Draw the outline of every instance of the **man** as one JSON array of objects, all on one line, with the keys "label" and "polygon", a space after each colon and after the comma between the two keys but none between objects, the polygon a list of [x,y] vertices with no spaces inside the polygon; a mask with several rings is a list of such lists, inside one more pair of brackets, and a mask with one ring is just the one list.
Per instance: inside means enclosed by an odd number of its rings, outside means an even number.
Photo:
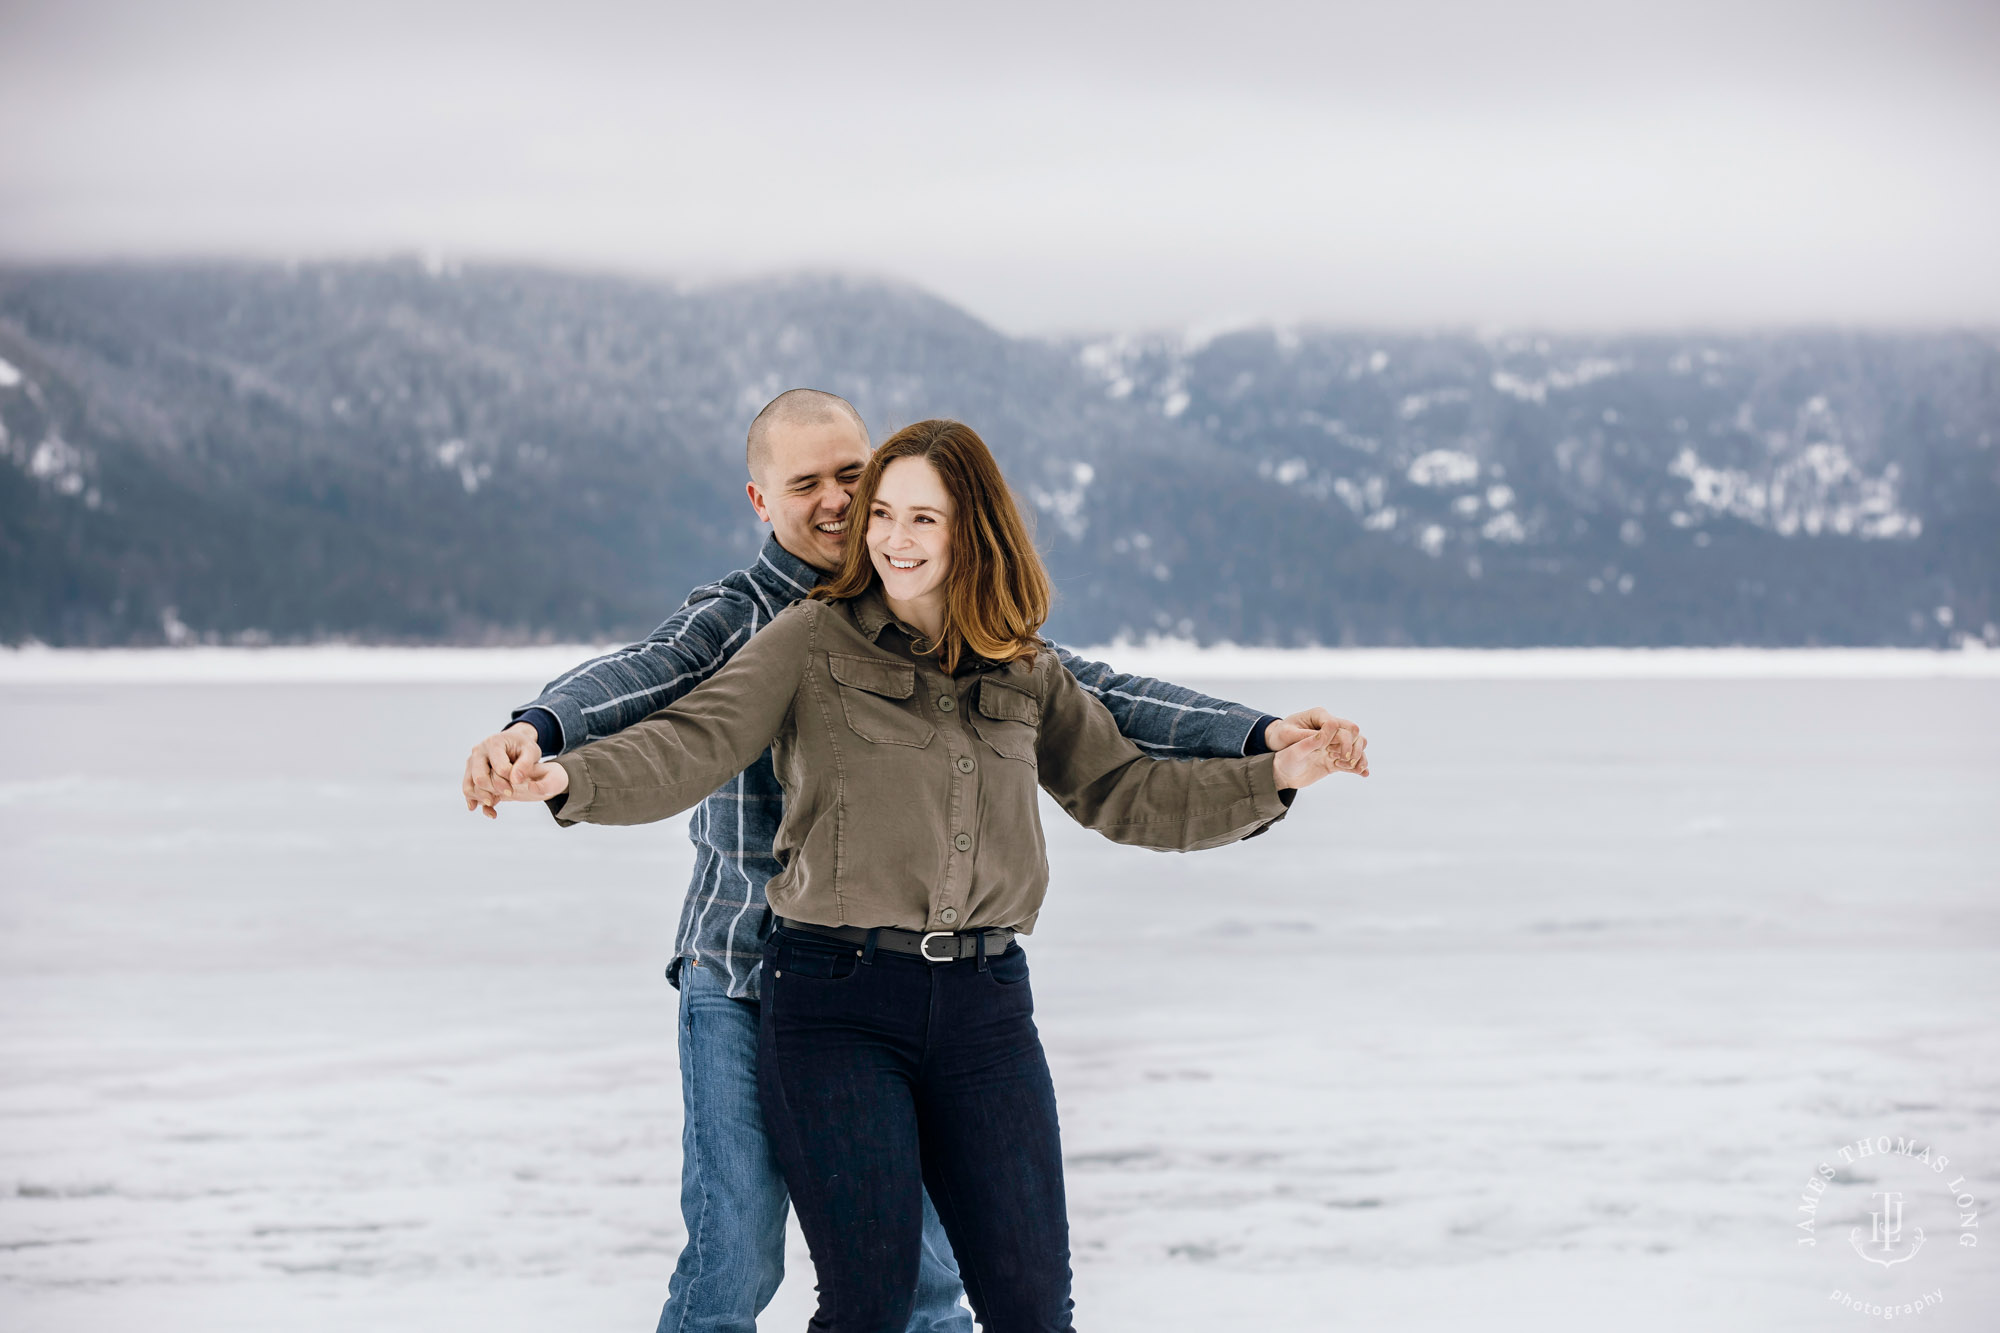
[{"label": "man", "polygon": [[[749,1333],[782,1279],[787,1194],[764,1134],[755,1081],[759,959],[770,919],[763,888],[781,868],[771,855],[783,799],[768,752],[700,806],[689,827],[697,858],[668,975],[680,990],[680,1052],[685,1116],[682,1206],[688,1234],[659,1324],[661,1333],[700,1329]],[[554,682],[503,731],[477,745],[468,759],[463,790],[468,807],[494,816],[494,801],[546,756],[622,730],[672,702],[714,673],[762,626],[838,567],[847,537],[850,497],[871,452],[866,426],[845,399],[797,388],[771,401],[752,423],[747,440],[748,497],[758,517],[774,529],[755,563],[695,592],[647,641],[586,664]],[[1319,708],[1281,720],[1164,683],[1126,676],[1062,653],[1071,674],[1106,705],[1126,736],[1153,754],[1196,756],[1258,754],[1332,725],[1357,772],[1366,770],[1359,737]],[[955,1263],[935,1212],[925,1199],[923,1250],[910,1330],[972,1333]]]}]

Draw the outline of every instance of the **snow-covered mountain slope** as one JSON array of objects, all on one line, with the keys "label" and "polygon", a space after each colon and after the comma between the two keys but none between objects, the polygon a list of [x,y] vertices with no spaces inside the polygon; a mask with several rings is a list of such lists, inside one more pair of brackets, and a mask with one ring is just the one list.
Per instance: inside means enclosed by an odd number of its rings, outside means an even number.
[{"label": "snow-covered mountain slope", "polygon": [[1422,337],[1274,330],[1051,343],[1008,338],[921,291],[812,276],[698,289],[543,271],[388,263],[286,266],[128,266],[0,271],[0,638],[70,642],[346,638],[478,641],[643,632],[691,585],[741,561],[759,537],[742,498],[742,431],[757,407],[782,388],[808,383],[847,394],[881,436],[923,415],[959,415],[984,432],[1029,504],[1062,592],[1054,632],[1083,642],[1150,633],[1257,643],[1933,643],[1987,630],[2000,577],[2000,340],[1980,334],[1644,338]]}]

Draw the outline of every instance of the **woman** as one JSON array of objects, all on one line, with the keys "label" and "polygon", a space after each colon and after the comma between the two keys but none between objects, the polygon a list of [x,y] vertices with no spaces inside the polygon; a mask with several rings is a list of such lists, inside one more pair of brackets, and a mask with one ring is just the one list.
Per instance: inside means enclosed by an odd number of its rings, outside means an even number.
[{"label": "woman", "polygon": [[636,823],[690,808],[770,747],[787,802],[774,850],[785,867],[766,890],[777,921],[764,950],[758,1082],[764,1117],[820,1276],[818,1330],[903,1330],[917,1273],[923,1187],[927,1186],[952,1243],[973,1308],[989,1333],[1070,1328],[1067,1229],[1054,1093],[1032,1016],[1026,957],[1014,936],[1032,929],[1048,880],[1036,787],[1048,790],[1074,818],[1118,841],[1185,851],[1252,836],[1283,816],[1291,793],[1339,767],[1366,772],[1360,742],[1336,749],[1331,729],[1271,756],[1157,762],[1142,755],[1036,637],[1049,607],[1049,583],[1002,477],[979,436],[958,422],[928,420],[897,433],[871,457],[849,512],[867,517],[864,540],[849,540],[842,569],[818,594],[778,615],[709,681],[645,722],[541,766],[514,796],[548,799],[560,822]]}]

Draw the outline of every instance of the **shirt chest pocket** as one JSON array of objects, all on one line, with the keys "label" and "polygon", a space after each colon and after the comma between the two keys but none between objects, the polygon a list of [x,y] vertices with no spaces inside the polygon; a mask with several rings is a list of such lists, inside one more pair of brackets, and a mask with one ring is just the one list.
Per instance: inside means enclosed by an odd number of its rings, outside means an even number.
[{"label": "shirt chest pocket", "polygon": [[936,733],[931,724],[918,714],[911,701],[915,690],[915,669],[911,665],[852,655],[829,654],[829,666],[847,725],[855,735],[870,743],[907,745],[918,748],[927,747]]},{"label": "shirt chest pocket", "polygon": [[979,682],[977,705],[971,716],[973,726],[981,738],[1000,755],[1032,764],[1036,763],[1039,733],[1039,700],[1032,695],[1004,684],[989,675]]}]

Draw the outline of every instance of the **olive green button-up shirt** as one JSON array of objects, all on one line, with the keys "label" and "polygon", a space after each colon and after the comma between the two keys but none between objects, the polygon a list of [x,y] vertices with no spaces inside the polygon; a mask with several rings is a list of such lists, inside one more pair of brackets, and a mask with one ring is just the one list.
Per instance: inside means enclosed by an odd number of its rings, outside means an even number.
[{"label": "olive green button-up shirt", "polygon": [[770,746],[786,801],[773,852],[784,868],[766,887],[770,906],[781,915],[817,924],[933,930],[1009,927],[1030,932],[1046,891],[1048,871],[1036,792],[1039,785],[1079,822],[1119,842],[1175,851],[1215,847],[1259,832],[1286,813],[1274,781],[1274,758],[1150,759],[1120,734],[1112,717],[1044,648],[1032,661],[995,664],[974,660],[952,676],[912,648],[917,632],[892,617],[878,588],[848,602],[802,601],[779,614],[708,681],[659,712],[614,736],[561,755],[569,790],[552,804],[560,823],[634,824],[661,819],[696,805]]}]

